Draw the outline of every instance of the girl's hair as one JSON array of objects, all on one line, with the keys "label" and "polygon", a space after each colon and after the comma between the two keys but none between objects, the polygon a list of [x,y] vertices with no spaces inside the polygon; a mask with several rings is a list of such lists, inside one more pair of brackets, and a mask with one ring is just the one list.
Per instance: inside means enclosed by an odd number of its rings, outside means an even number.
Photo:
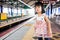
[{"label": "girl's hair", "polygon": [[43,3],[40,2],[36,2],[35,4],[35,8],[37,6],[41,6],[42,8],[42,13],[45,13],[43,6]]}]

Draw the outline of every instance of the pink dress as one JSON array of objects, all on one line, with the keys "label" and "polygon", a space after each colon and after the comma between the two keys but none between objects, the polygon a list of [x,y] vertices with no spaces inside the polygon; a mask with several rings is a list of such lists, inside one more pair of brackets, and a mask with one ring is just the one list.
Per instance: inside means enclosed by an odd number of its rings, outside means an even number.
[{"label": "pink dress", "polygon": [[36,21],[39,23],[35,23],[35,31],[34,36],[41,37],[42,37],[43,34],[45,36],[43,37],[48,37],[47,32],[47,25],[44,19],[44,15],[42,14],[40,17],[36,16]]}]

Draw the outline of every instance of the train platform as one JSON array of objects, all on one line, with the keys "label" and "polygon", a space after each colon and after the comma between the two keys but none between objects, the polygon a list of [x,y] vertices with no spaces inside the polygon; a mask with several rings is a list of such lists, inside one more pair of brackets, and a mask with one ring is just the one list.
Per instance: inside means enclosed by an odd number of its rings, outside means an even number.
[{"label": "train platform", "polygon": [[[40,10],[36,10],[38,8],[39,9],[39,3],[41,6],[42,9],[41,9],[40,13],[45,13],[47,17],[50,19],[51,22],[52,34],[53,34],[53,37],[51,38],[51,40],[60,40],[60,0],[0,0],[0,40],[36,40],[33,38],[34,32],[35,30],[34,30],[34,23],[35,23],[35,19],[34,19],[35,17],[34,16],[37,15],[39,12],[36,12]],[[38,3],[36,4],[36,2]],[[40,3],[40,2],[42,2]],[[36,7],[38,7],[36,8]],[[42,4],[41,3],[42,3]],[[35,4],[36,4],[36,5]],[[37,5],[37,6],[36,5]],[[36,7],[35,6],[36,6]],[[43,10],[42,10],[43,9]],[[40,15],[40,14],[39,15]]]},{"label": "train platform", "polygon": [[[22,23],[23,24],[16,25],[16,27],[14,27],[8,30],[3,32],[2,34],[1,32],[0,39],[3,40],[35,40],[33,39],[34,29],[34,21],[35,23],[34,17],[30,19]],[[58,28],[58,25],[51,21],[52,29],[53,34],[53,38],[50,40],[60,40],[60,28]],[[4,34],[4,35],[3,36],[3,34]]]}]

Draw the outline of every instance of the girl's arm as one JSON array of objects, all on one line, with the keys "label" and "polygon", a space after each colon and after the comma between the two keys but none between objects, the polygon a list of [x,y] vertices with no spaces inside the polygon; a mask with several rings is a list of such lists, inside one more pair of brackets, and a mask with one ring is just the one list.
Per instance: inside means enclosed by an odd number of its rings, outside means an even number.
[{"label": "girl's arm", "polygon": [[48,28],[48,35],[52,37],[52,34],[51,23],[47,16],[45,16],[45,20],[47,24]]}]

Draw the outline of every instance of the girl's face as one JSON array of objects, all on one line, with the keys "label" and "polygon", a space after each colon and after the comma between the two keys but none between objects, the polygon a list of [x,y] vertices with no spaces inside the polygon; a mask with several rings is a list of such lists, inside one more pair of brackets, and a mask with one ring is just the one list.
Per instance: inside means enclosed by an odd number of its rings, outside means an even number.
[{"label": "girl's face", "polygon": [[35,9],[37,13],[41,13],[42,11],[42,7],[40,6],[36,6]]}]

